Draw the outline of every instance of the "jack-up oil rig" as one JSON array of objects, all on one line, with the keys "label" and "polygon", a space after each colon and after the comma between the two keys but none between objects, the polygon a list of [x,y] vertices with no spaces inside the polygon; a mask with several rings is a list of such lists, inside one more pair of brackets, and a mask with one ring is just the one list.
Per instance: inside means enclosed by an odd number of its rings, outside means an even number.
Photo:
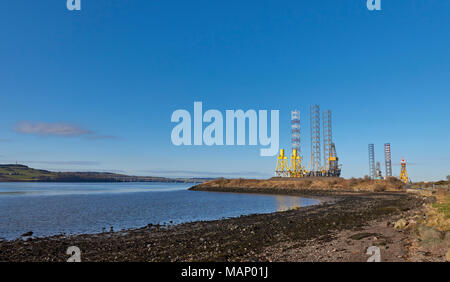
[{"label": "jack-up oil rig", "polygon": [[401,162],[401,167],[400,180],[406,184],[410,183],[412,181],[408,178],[408,174],[406,168],[406,162],[403,156]]},{"label": "jack-up oil rig", "polygon": [[291,128],[292,154],[290,158],[290,165],[288,162],[288,158],[285,154],[285,150],[281,148],[280,154],[277,158],[277,163],[275,173],[277,177],[293,177],[297,178],[308,177],[339,177],[341,172],[341,165],[338,164],[338,159],[336,151],[336,147],[332,140],[332,118],[330,110],[323,112],[323,132],[324,166],[321,165],[321,149],[320,126],[320,112],[318,104],[310,107],[311,129],[311,157],[308,166],[303,167],[303,159],[301,155],[301,132],[300,111],[296,110],[291,112]]},{"label": "jack-up oil rig", "polygon": [[[384,178],[383,177],[381,171],[381,167],[378,161],[375,166],[375,161],[374,144],[368,144],[369,168],[370,178],[372,179],[386,179],[393,176],[392,174],[391,151],[391,147],[390,143],[385,143],[384,146],[385,163],[385,167],[386,173]],[[402,157],[401,164],[401,168],[400,175],[399,179],[406,184],[411,183],[411,179],[408,176],[406,168],[406,162],[404,157]]]}]

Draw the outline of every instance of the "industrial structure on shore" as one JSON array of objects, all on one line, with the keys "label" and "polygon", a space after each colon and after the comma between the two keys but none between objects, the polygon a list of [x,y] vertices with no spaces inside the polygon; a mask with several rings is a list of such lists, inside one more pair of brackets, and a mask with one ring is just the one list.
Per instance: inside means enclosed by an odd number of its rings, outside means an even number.
[{"label": "industrial structure on shore", "polygon": [[406,168],[406,162],[403,156],[401,162],[401,167],[400,180],[405,183],[409,183],[411,182],[408,176]]},{"label": "industrial structure on shore", "polygon": [[332,116],[330,110],[323,112],[323,149],[324,167],[321,163],[321,148],[320,125],[320,110],[318,105],[314,105],[310,107],[311,131],[311,155],[308,166],[304,166],[303,159],[301,155],[301,130],[300,111],[296,110],[291,112],[291,131],[292,153],[289,164],[288,158],[285,154],[285,150],[281,148],[277,161],[275,172],[276,176],[283,177],[293,177],[297,178],[306,177],[317,177],[321,176],[328,177],[339,177],[341,172],[341,167],[338,163],[338,159],[336,151],[336,147],[332,140]]},{"label": "industrial structure on shore", "polygon": [[[332,117],[331,110],[327,110],[322,113],[323,139],[323,165],[322,165],[320,109],[318,105],[314,105],[310,107],[310,151],[311,155],[307,166],[302,156],[301,121],[301,114],[299,110],[291,111],[291,140],[292,152],[290,156],[286,155],[286,151],[281,149],[277,159],[275,175],[279,177],[290,177],[294,178],[313,177],[339,177],[341,173],[341,164],[339,166],[335,143],[332,138]],[[385,174],[384,178],[381,169],[381,163],[375,159],[375,155],[374,144],[368,144],[369,165],[370,179],[386,179],[392,176],[392,167],[391,148],[390,143],[384,143],[385,170]],[[408,177],[406,166],[406,160],[402,158],[401,165],[400,180],[405,183],[410,183],[411,181]]]},{"label": "industrial structure on shore", "polygon": [[[386,174],[384,178],[382,175],[380,162],[375,162],[374,144],[368,144],[369,167],[370,177],[372,179],[386,179],[392,176],[391,148],[390,143],[384,143],[385,169]],[[404,158],[402,158],[401,165],[400,180],[405,183],[410,183],[411,181],[408,176],[406,168],[406,162]]]}]

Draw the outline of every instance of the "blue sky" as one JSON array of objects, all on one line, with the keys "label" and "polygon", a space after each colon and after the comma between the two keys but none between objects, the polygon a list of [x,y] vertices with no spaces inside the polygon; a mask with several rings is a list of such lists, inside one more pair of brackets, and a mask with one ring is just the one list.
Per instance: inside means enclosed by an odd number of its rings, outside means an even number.
[{"label": "blue sky", "polygon": [[333,138],[342,164],[344,177],[361,177],[368,174],[367,143],[375,143],[376,159],[384,164],[383,143],[391,142],[394,176],[400,173],[400,158],[405,155],[411,180],[438,180],[450,174],[449,126],[450,86],[450,1],[426,0],[382,0],[382,11],[368,11],[364,0],[342,1],[257,1],[251,0],[205,1],[165,1],[82,0],[82,11],[67,11],[65,0],[46,1],[6,1],[0,12],[0,93],[1,97],[0,128],[0,163],[20,162],[38,168],[57,170],[91,170],[121,172],[138,175],[268,177],[274,173],[275,157],[259,157],[259,147],[247,146],[177,146],[171,144],[170,135],[174,124],[170,122],[171,113],[179,108],[193,111],[193,101],[202,101],[204,110],[253,109],[280,109],[280,147],[290,148],[290,110],[297,108],[302,111],[302,148],[305,158],[309,160],[309,105],[316,104],[333,112]]}]

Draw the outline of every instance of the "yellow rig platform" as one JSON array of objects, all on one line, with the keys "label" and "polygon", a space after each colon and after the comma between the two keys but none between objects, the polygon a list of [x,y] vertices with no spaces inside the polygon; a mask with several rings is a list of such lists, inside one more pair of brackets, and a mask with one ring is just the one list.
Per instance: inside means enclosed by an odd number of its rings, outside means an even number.
[{"label": "yellow rig platform", "polygon": [[406,168],[406,162],[404,158],[402,158],[401,162],[401,166],[400,179],[403,183],[407,184],[411,182],[409,178],[408,179],[408,174]]},{"label": "yellow rig platform", "polygon": [[340,167],[338,163],[338,157],[336,156],[336,152],[334,144],[332,144],[332,149],[328,158],[327,163],[327,167],[318,171],[312,172],[302,166],[302,158],[298,154],[297,150],[295,149],[292,150],[292,154],[290,158],[290,165],[288,161],[288,158],[285,154],[285,150],[281,149],[279,154],[277,158],[277,163],[275,171],[276,176],[281,177],[286,177],[297,178],[318,176],[321,177],[339,177],[341,172]]}]

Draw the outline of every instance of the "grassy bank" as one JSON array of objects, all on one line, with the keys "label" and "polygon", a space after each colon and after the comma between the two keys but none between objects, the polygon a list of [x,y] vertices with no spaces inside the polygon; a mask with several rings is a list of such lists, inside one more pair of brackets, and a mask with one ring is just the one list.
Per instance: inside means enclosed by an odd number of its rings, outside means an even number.
[{"label": "grassy bank", "polygon": [[426,208],[427,217],[426,224],[436,228],[442,231],[450,231],[450,192],[443,190],[439,190],[434,194],[437,202],[427,205]]},{"label": "grassy bank", "polygon": [[292,190],[332,191],[341,192],[372,192],[395,191],[404,191],[405,189],[404,184],[396,178],[392,177],[386,180],[376,180],[357,178],[348,179],[340,178],[275,178],[265,179],[267,180],[249,179],[227,179],[221,178],[210,181],[194,186],[191,190],[217,190],[226,188],[229,189],[244,189],[250,191],[255,190],[262,191],[263,189]]}]

